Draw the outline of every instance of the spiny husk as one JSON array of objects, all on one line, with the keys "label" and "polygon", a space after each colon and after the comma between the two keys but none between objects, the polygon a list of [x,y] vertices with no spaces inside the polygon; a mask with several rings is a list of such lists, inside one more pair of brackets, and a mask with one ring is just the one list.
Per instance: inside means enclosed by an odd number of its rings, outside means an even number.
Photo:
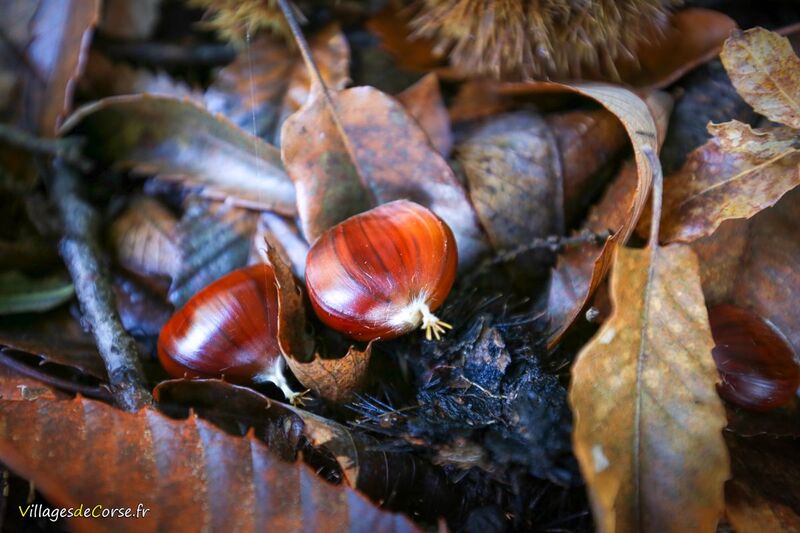
[{"label": "spiny husk", "polygon": [[615,75],[615,59],[631,54],[637,42],[655,38],[667,20],[669,8],[679,5],[682,0],[416,0],[416,14],[411,23],[416,36],[434,38],[441,53],[449,52],[452,65],[470,74],[488,74],[499,77],[545,78],[552,77],[562,78],[579,76],[589,70]]}]

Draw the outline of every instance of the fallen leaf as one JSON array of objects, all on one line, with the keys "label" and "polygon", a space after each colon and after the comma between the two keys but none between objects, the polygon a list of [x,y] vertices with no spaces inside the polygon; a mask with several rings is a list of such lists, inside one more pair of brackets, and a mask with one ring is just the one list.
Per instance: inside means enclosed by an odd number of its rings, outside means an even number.
[{"label": "fallen leaf", "polygon": [[572,111],[550,115],[546,119],[557,144],[563,175],[563,199],[565,214],[565,221],[569,222],[585,210],[587,203],[593,199],[604,182],[598,178],[604,178],[601,172],[627,144],[628,137],[625,130],[615,115],[605,109],[587,111]]},{"label": "fallen leaf", "polygon": [[[41,0],[33,3],[35,11],[29,20],[15,18],[6,10],[15,8],[3,5],[4,20],[28,32],[29,42],[17,43],[16,53],[24,53],[27,68],[24,72],[25,121],[29,130],[49,137],[55,135],[60,121],[71,108],[74,85],[82,69],[91,39],[93,29],[99,18],[100,4],[99,0]],[[16,4],[15,0],[10,0],[4,4]],[[12,51],[12,58],[17,56]],[[13,35],[19,32],[9,32]]]},{"label": "fallen leaf", "polygon": [[468,80],[459,86],[458,91],[452,101],[448,110],[451,122],[456,123],[474,120],[511,110],[514,106],[512,99],[504,97],[496,92],[496,82],[482,79]]},{"label": "fallen leaf", "polygon": [[[302,228],[308,242],[313,243],[323,231],[349,217],[378,204],[405,198],[426,206],[448,223],[456,236],[460,266],[472,264],[485,248],[485,242],[476,217],[465,190],[443,158],[430,145],[426,135],[395,99],[371,87],[356,87],[339,92],[328,92],[333,107],[328,103],[324,92],[320,90],[298,111],[284,122],[282,133],[282,159],[297,188],[297,202]],[[313,135],[316,142],[309,143],[309,135]]]},{"label": "fallen leaf", "polygon": [[[491,245],[496,253],[508,252],[533,240],[562,233],[563,213],[561,207],[562,170],[556,143],[548,125],[540,115],[533,112],[519,111],[494,116],[480,124],[456,147],[456,160],[466,179],[471,201]],[[546,252],[526,253],[505,267],[517,283],[532,284],[545,273],[553,255]]]},{"label": "fallen leaf", "polygon": [[[215,81],[205,94],[205,104],[211,112],[223,114],[240,127],[262,138],[273,140],[278,146],[281,125],[286,118],[302,106],[310,95],[310,79],[298,49],[287,45],[285,40],[262,34],[241,51],[234,62],[220,70]],[[310,39],[311,53],[327,85],[337,90],[344,88],[349,80],[350,50],[346,39],[337,25],[333,24],[322,29]]]},{"label": "fallen leaf", "polygon": [[[781,137],[783,130],[752,130],[746,125],[735,121],[714,126],[714,131],[721,135],[710,140],[690,154],[681,170],[665,179],[663,223],[660,236],[663,242],[690,242],[709,235],[725,220],[737,218],[750,218],[761,210],[774,204],[789,190],[800,184],[800,150],[788,142],[769,141]],[[753,148],[754,138],[760,138],[768,141],[759,145],[758,151]],[[725,147],[736,151],[726,152]]]},{"label": "fallen leaf", "polygon": [[67,309],[63,308],[46,314],[32,316],[28,315],[0,317],[0,345],[41,358],[45,361],[70,366],[102,380],[107,379],[105,367],[97,351],[93,337],[86,331],[84,331],[78,321],[72,317]]},{"label": "fallen leaf", "polygon": [[52,276],[35,278],[29,277],[16,271],[0,272],[0,315],[16,314],[32,312],[42,312],[50,310],[70,300],[74,294],[74,288],[71,281],[61,276]]},{"label": "fallen leaf", "polygon": [[441,65],[443,61],[442,54],[435,51],[435,45],[433,39],[420,38],[411,36],[411,30],[408,24],[410,20],[410,13],[401,9],[389,2],[385,8],[371,17],[366,23],[366,27],[380,39],[381,46],[393,56],[402,69],[428,71],[433,67]]},{"label": "fallen leaf", "polygon": [[415,119],[427,136],[434,148],[445,158],[449,156],[453,146],[453,136],[451,131],[449,114],[444,104],[439,85],[439,80],[435,73],[430,73],[397,95],[397,99],[405,108],[411,117]]},{"label": "fallen leaf", "polygon": [[[125,413],[98,402],[78,398],[72,401],[0,402],[0,460],[16,473],[32,481],[53,505],[72,508],[87,502],[101,502],[104,508],[130,507],[135,511],[139,503],[150,510],[143,518],[102,521],[74,519],[69,523],[78,531],[106,531],[108,526],[117,531],[169,530],[182,531],[218,530],[253,531],[271,529],[286,531],[306,531],[324,528],[339,531],[353,531],[365,528],[382,531],[416,531],[415,527],[405,518],[380,511],[350,488],[333,486],[322,480],[305,465],[287,464],[273,457],[265,446],[250,436],[242,438],[230,436],[194,416],[184,421],[171,420],[148,408],[136,413]],[[21,440],[28,444],[21,448],[17,443]]]},{"label": "fallen leaf", "polygon": [[100,29],[104,34],[117,39],[140,40],[147,40],[156,28],[159,18],[162,0],[106,0],[104,4],[103,16],[100,25]]},{"label": "fallen leaf", "polygon": [[742,32],[736,32],[726,41],[720,57],[737,92],[758,112],[774,122],[778,122],[794,128],[800,128],[800,58],[794,53],[788,39],[762,28],[755,28]]},{"label": "fallen leaf", "polygon": [[180,251],[179,264],[173,275],[168,297],[169,301],[177,307],[183,306],[196,292],[222,276],[246,264],[251,240],[256,228],[257,215],[252,212],[218,202],[190,201],[176,230]]},{"label": "fallen leaf", "polygon": [[621,57],[616,64],[620,79],[626,84],[639,88],[661,88],[669,86],[690,70],[718,55],[723,43],[737,26],[734,20],[721,12],[700,8],[685,8],[674,13],[658,36],[642,41],[630,55]]},{"label": "fallen leaf", "polygon": [[59,400],[69,398],[69,395],[52,387],[5,366],[0,364],[0,400],[5,401],[24,401],[47,400]]},{"label": "fallen leaf", "polygon": [[614,312],[579,355],[572,369],[570,400],[575,415],[574,448],[592,499],[595,520],[600,531],[713,531],[723,509],[723,485],[729,474],[728,459],[721,431],[725,424],[725,413],[714,386],[719,379],[710,351],[713,345],[701,288],[697,260],[690,248],[677,245],[654,250],[618,248],[610,283]]},{"label": "fallen leaf", "polygon": [[61,130],[62,135],[71,134],[84,135],[87,139],[86,154],[108,165],[127,169],[198,188],[204,196],[224,200],[238,206],[276,211],[290,216],[296,212],[294,188],[283,168],[276,148],[248,134],[221,117],[213,115],[195,103],[161,96],[133,95],[107,98],[79,108],[66,122]]},{"label": "fallen leaf", "polygon": [[800,243],[796,237],[797,220],[800,215],[800,189],[796,188],[788,193],[774,206],[762,211],[749,220],[738,220],[726,221],[709,237],[695,241],[692,245],[700,257],[703,288],[708,304],[730,303],[748,309],[758,316],[770,321],[789,341],[796,353],[800,353],[800,315],[796,312],[797,302],[800,297],[800,273],[796,267],[800,262]]},{"label": "fallen leaf", "polygon": [[552,324],[552,332],[548,340],[548,347],[553,348],[560,340],[566,331],[580,314],[580,310],[603,280],[611,264],[616,247],[621,243],[625,243],[633,232],[647,202],[654,171],[660,172],[657,158],[659,133],[649,107],[646,103],[633,93],[620,87],[596,83],[587,83],[571,85],[543,82],[501,84],[499,90],[500,94],[513,95],[522,95],[536,93],[561,92],[576,93],[595,100],[619,119],[626,131],[632,143],[638,178],[632,200],[623,223],[607,241],[593,265],[588,291],[580,307],[571,307],[571,312],[565,317],[554,317]]},{"label": "fallen leaf", "polygon": [[126,210],[112,223],[110,230],[110,240],[120,264],[131,271],[144,276],[157,275],[170,277],[177,272],[180,262],[180,251],[177,232],[177,220],[174,214],[161,204],[158,200],[145,196],[140,196],[133,199]]},{"label": "fallen leaf", "polygon": [[303,295],[290,270],[280,257],[275,246],[267,242],[268,261],[274,268],[278,290],[278,340],[281,351],[289,367],[300,382],[321,397],[334,402],[342,402],[348,400],[365,382],[372,352],[372,341],[363,350],[351,345],[342,357],[323,357],[316,349],[315,343],[307,330],[306,311]]},{"label": "fallen leaf", "polygon": [[791,128],[783,127],[778,127],[766,129],[753,129],[750,125],[733,120],[725,123],[708,125],[708,130],[710,134],[718,139],[720,147],[724,152],[746,155],[756,161],[767,160],[784,153],[795,151],[800,144],[797,132]]},{"label": "fallen leaf", "polygon": [[269,212],[265,212],[260,215],[255,233],[253,237],[248,258],[248,264],[254,264],[266,261],[265,254],[267,241],[274,245],[283,262],[291,267],[293,273],[297,279],[304,279],[304,274],[309,246],[293,221]]},{"label": "fallen leaf", "polygon": [[755,437],[749,438],[741,437],[726,431],[726,441],[730,450],[733,478],[726,484],[726,517],[735,531],[742,533],[769,531],[794,531],[800,529],[800,494],[796,481],[800,473],[798,441],[794,438]]}]

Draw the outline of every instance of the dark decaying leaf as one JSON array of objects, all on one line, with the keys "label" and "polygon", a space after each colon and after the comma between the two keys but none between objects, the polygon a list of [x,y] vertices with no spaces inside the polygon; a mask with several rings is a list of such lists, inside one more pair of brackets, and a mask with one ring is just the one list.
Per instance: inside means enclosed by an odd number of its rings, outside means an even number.
[{"label": "dark decaying leaf", "polygon": [[170,277],[176,273],[180,264],[180,252],[177,233],[177,217],[153,197],[139,196],[131,200],[129,206],[111,225],[109,237],[118,262],[127,269],[141,275],[158,275]]},{"label": "dark decaying leaf", "polygon": [[162,0],[105,0],[103,16],[99,27],[105,35],[121,39],[138,39],[145,40],[152,34],[159,20],[159,14]]},{"label": "dark decaying leaf", "polygon": [[[326,229],[347,218],[380,203],[405,198],[426,206],[446,221],[456,235],[460,266],[473,263],[485,248],[484,238],[465,190],[443,158],[432,148],[426,135],[395,99],[371,87],[356,87],[338,92],[330,92],[332,108],[320,90],[313,95],[301,109],[284,122],[282,133],[282,159],[297,188],[297,203],[303,231],[308,241],[312,242]],[[314,143],[309,143],[309,136],[314,136]]]},{"label": "dark decaying leaf", "polygon": [[67,309],[62,309],[36,316],[27,315],[0,317],[0,345],[22,352],[41,357],[46,361],[73,367],[100,379],[106,379],[106,372],[104,364],[97,351],[95,343],[91,335],[83,329],[77,320],[73,318]]},{"label": "dark decaying leaf", "polygon": [[0,315],[16,314],[31,312],[43,312],[54,308],[70,300],[74,294],[74,289],[70,280],[60,276],[53,276],[33,278],[15,271],[0,272]]},{"label": "dark decaying leaf", "polygon": [[[281,123],[304,104],[310,93],[310,78],[298,50],[294,47],[289,47],[286,42],[267,35],[261,35],[241,51],[234,62],[220,70],[216,80],[206,93],[204,102],[210,111],[222,113],[243,129],[279,144]],[[327,86],[337,90],[345,88],[349,78],[350,51],[347,41],[337,25],[329,25],[313,36],[310,43],[312,55]]]},{"label": "dark decaying leaf", "polygon": [[242,438],[230,436],[194,416],[184,421],[171,420],[148,408],[135,414],[118,411],[104,404],[80,398],[70,401],[0,402],[0,460],[18,474],[32,481],[52,504],[67,507],[89,502],[101,502],[106,508],[129,507],[136,509],[140,503],[151,510],[143,519],[73,520],[69,523],[78,531],[182,531],[211,530],[259,531],[265,530],[304,531],[323,529],[334,531],[414,531],[415,527],[405,518],[380,511],[352,489],[332,486],[319,478],[305,465],[287,464],[274,457],[265,446],[250,436]]},{"label": "dark decaying leaf", "polygon": [[133,95],[107,98],[87,105],[76,111],[64,124],[61,133],[82,135],[87,138],[86,153],[105,164],[173,181],[197,188],[207,197],[223,199],[235,205],[292,214],[296,211],[294,188],[283,168],[276,148],[247,133],[218,115],[214,115],[194,103],[162,96]]},{"label": "dark decaying leaf", "polygon": [[329,470],[332,465],[325,465],[326,458],[333,456],[337,479],[366,495],[383,507],[423,516],[433,522],[447,509],[449,513],[455,504],[453,487],[446,485],[443,477],[428,463],[409,453],[383,450],[380,443],[361,432],[354,432],[339,423],[304,410],[271,400],[253,390],[218,380],[172,380],[160,383],[153,392],[161,410],[187,417],[189,408],[201,417],[233,434],[242,435],[251,427],[255,436],[265,442],[274,454],[278,450],[282,459],[293,462],[299,451],[311,466],[318,465]]},{"label": "dark decaying leaf", "polygon": [[726,431],[726,440],[731,456],[732,478],[726,485],[726,518],[735,531],[743,533],[766,531],[794,531],[800,529],[800,491],[796,482],[800,474],[800,450],[797,439],[792,437],[775,438],[771,436],[741,437]]},{"label": "dark decaying leaf", "polygon": [[372,352],[372,341],[363,349],[351,345],[343,356],[333,357],[324,357],[319,353],[307,328],[306,308],[302,292],[289,268],[280,257],[275,246],[267,244],[268,258],[274,269],[278,288],[279,309],[278,314],[278,339],[281,350],[289,367],[300,382],[321,397],[336,402],[341,402],[350,398],[365,382]]},{"label": "dark decaying leaf", "polygon": [[438,77],[433,73],[425,76],[413,85],[398,94],[397,98],[407,111],[417,122],[428,137],[431,143],[443,157],[448,157],[453,147],[453,137],[450,125],[450,119],[441,94]]},{"label": "dark decaying leaf", "polygon": [[221,203],[190,200],[182,219],[177,228],[177,233],[180,250],[180,264],[173,277],[169,292],[169,301],[179,308],[198,291],[220,277],[246,264],[252,237],[255,231],[257,214],[247,210]]}]

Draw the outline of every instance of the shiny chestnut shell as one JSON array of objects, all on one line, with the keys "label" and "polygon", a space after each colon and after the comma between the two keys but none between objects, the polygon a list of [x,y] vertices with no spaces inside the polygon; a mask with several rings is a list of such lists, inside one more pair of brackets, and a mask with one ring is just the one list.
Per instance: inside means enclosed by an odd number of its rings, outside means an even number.
[{"label": "shiny chestnut shell", "polygon": [[233,382],[271,381],[271,371],[282,361],[277,338],[277,291],[273,269],[268,264],[258,264],[231,272],[199,291],[163,326],[158,339],[158,353],[161,364],[169,374],[175,377],[225,377]]},{"label": "shiny chestnut shell", "polygon": [[398,200],[351,217],[323,233],[310,249],[307,258],[305,275],[308,294],[315,312],[325,324],[358,340],[390,339],[422,326],[430,339],[431,332],[438,338],[447,326],[431,313],[442,304],[453,285],[457,266],[457,251],[454,235],[446,223],[425,207],[407,200]]},{"label": "shiny chestnut shell", "polygon": [[731,402],[751,410],[766,411],[786,404],[794,395],[800,383],[800,370],[794,359],[793,350],[784,337],[761,318],[742,308],[727,304],[717,306],[709,310],[709,319],[715,344],[712,354],[721,377],[721,383],[717,386],[720,396]]}]

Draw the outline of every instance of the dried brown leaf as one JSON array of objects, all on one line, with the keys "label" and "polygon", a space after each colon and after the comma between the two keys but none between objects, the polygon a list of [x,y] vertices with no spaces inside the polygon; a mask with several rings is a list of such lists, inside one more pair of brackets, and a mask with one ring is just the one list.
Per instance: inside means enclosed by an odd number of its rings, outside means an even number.
[{"label": "dried brown leaf", "polygon": [[133,199],[126,210],[115,220],[110,229],[110,239],[118,261],[124,267],[140,275],[159,275],[171,277],[177,272],[180,261],[180,255],[177,231],[177,217],[157,200],[146,196],[141,196]]},{"label": "dried brown leaf", "polygon": [[87,137],[86,153],[107,165],[128,169],[145,174],[157,174],[160,178],[199,188],[204,196],[224,200],[238,206],[276,211],[288,215],[296,213],[294,188],[280,161],[280,154],[276,148],[236,127],[221,116],[213,115],[195,103],[161,96],[133,95],[107,98],[85,106],[76,111],[62,127],[62,134],[78,134]]},{"label": "dried brown leaf", "polygon": [[396,96],[412,118],[414,118],[428,137],[431,143],[444,158],[448,157],[453,147],[453,137],[450,125],[450,118],[441,94],[438,78],[435,73],[430,73]]},{"label": "dried brown leaf", "polygon": [[624,56],[616,64],[621,81],[629,85],[642,88],[662,88],[672,84],[693,68],[717,56],[725,40],[737,26],[731,18],[721,12],[700,8],[686,8],[678,11],[671,16],[668,23],[659,35],[651,39],[646,39],[632,52],[631,56]]},{"label": "dried brown leaf", "polygon": [[[287,45],[285,40],[263,34],[240,52],[234,62],[220,70],[217,78],[205,95],[205,103],[210,111],[221,113],[243,129],[278,144],[281,125],[286,118],[302,106],[310,95],[311,81],[297,49]],[[337,25],[333,24],[324,28],[310,39],[312,55],[326,84],[335,89],[343,89],[349,80],[350,50],[346,39]]]},{"label": "dried brown leaf", "polygon": [[788,39],[762,28],[754,28],[743,32],[736,32],[726,41],[721,54],[722,61],[734,86],[743,99],[758,112],[773,121],[795,128],[800,128],[800,58],[794,53]]},{"label": "dried brown leaf", "polygon": [[570,312],[565,316],[554,316],[551,324],[552,332],[548,341],[550,348],[558,343],[566,331],[579,315],[582,308],[605,277],[611,264],[615,249],[621,243],[625,243],[634,230],[647,202],[654,171],[660,171],[656,155],[658,150],[659,133],[648,105],[636,95],[624,88],[598,83],[589,83],[570,85],[542,82],[504,84],[500,89],[500,94],[519,95],[544,92],[572,92],[591,98],[599,103],[618,118],[624,127],[632,143],[638,178],[632,200],[623,223],[607,241],[593,264],[588,290],[580,306],[569,306]]},{"label": "dried brown leaf", "polygon": [[725,424],[725,413],[714,387],[719,378],[710,352],[713,345],[701,288],[697,259],[689,247],[679,246],[639,250],[618,248],[611,280],[613,314],[579,355],[573,367],[570,400],[575,415],[574,448],[592,499],[595,519],[600,531],[713,531],[723,509],[723,485],[729,474],[728,458],[721,431]]},{"label": "dried brown leaf", "polygon": [[301,383],[323,398],[336,402],[347,401],[364,383],[366,378],[372,351],[372,341],[362,350],[352,345],[343,356],[336,358],[323,356],[316,351],[314,342],[307,330],[306,311],[303,295],[290,270],[280,257],[275,246],[267,242],[268,259],[274,270],[278,289],[278,337],[280,348],[289,367]]},{"label": "dried brown leaf", "polygon": [[250,436],[243,438],[230,436],[194,416],[184,421],[171,420],[149,409],[134,413],[125,413],[104,404],[79,398],[71,401],[0,402],[0,460],[18,474],[32,481],[48,500],[57,506],[74,507],[87,502],[101,502],[105,508],[130,507],[135,510],[140,503],[151,511],[138,520],[124,519],[94,520],[76,519],[69,522],[78,531],[106,531],[110,526],[115,531],[189,531],[212,530],[254,531],[272,530],[301,531],[328,529],[337,531],[360,530],[365,527],[383,531],[414,531],[415,527],[404,518],[383,512],[349,488],[332,486],[318,477],[305,465],[287,464],[274,457],[265,446]]},{"label": "dried brown leaf", "polygon": [[726,221],[711,236],[691,243],[700,257],[703,288],[709,305],[730,303],[749,309],[755,314],[770,321],[786,336],[796,353],[800,353],[800,315],[796,312],[800,291],[800,271],[796,268],[800,261],[800,242],[797,238],[797,222],[800,218],[800,188],[787,193],[775,206],[764,210],[749,220],[738,220]]},{"label": "dried brown leaf", "polygon": [[322,91],[318,91],[301,109],[284,122],[282,133],[282,159],[297,188],[297,203],[303,231],[308,241],[313,242],[324,230],[353,215],[367,210],[374,205],[404,198],[424,205],[441,217],[452,228],[457,241],[460,266],[472,263],[485,248],[485,240],[465,190],[446,162],[431,146],[426,135],[396,100],[372,87],[356,87],[339,92],[330,92],[332,107]]},{"label": "dried brown leaf", "polygon": [[744,124],[734,121],[714,126],[714,130],[721,137],[713,138],[690,154],[684,166],[665,180],[664,209],[661,237],[662,242],[690,242],[710,234],[725,220],[737,218],[750,218],[761,210],[774,204],[788,191],[800,184],[800,151],[792,142],[779,140],[786,130],[752,130]]}]

